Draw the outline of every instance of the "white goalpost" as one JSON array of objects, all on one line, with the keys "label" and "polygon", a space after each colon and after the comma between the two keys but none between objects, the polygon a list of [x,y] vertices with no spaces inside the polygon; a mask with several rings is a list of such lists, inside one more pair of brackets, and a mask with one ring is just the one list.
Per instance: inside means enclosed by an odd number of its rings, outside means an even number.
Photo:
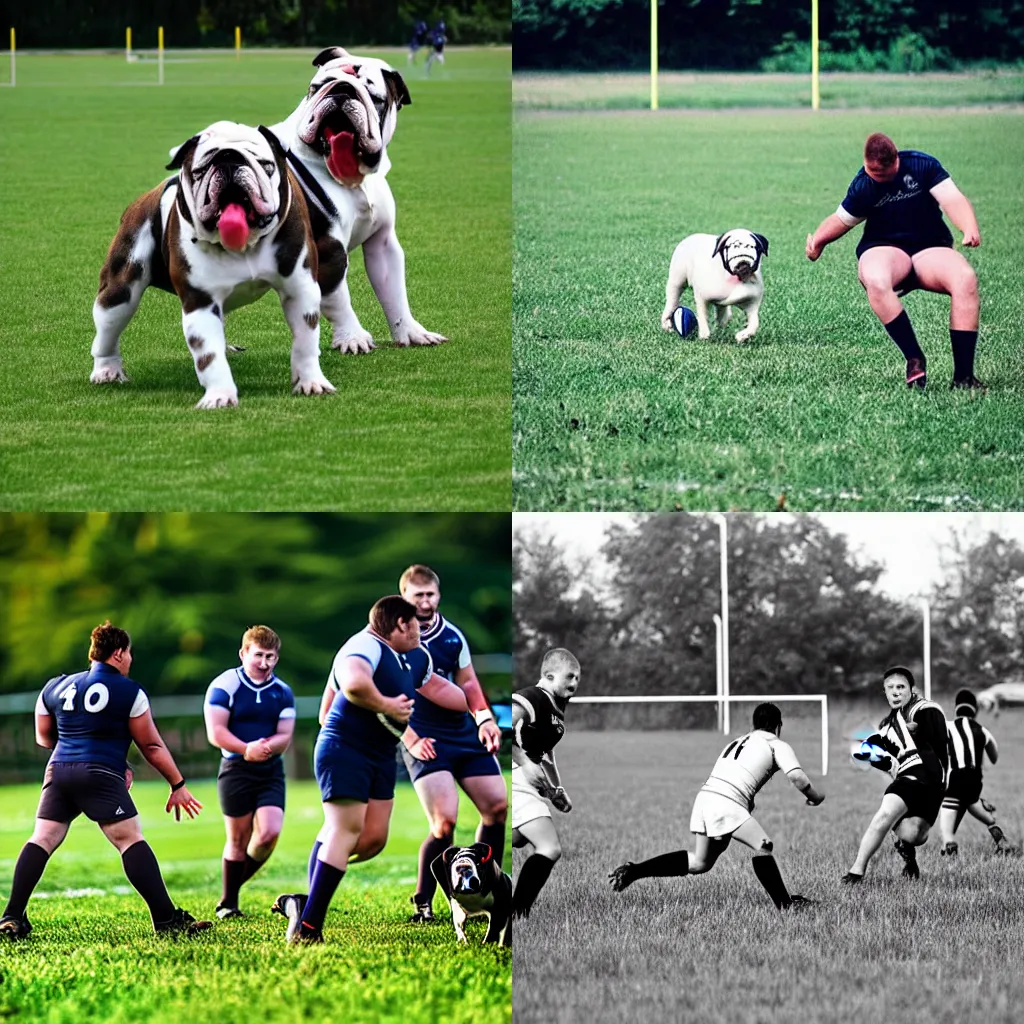
[{"label": "white goalpost", "polygon": [[572,697],[572,704],[653,703],[716,703],[720,705],[738,702],[748,703],[773,702],[811,702],[819,704],[821,717],[821,775],[827,775],[829,751],[828,722],[828,699],[826,694],[808,694],[720,695],[702,694],[698,695],[649,695]]}]

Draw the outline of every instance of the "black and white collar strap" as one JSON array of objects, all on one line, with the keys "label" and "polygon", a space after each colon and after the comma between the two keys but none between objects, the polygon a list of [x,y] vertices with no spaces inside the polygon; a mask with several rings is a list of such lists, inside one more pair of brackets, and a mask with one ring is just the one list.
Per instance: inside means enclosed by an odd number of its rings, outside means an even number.
[{"label": "black and white collar strap", "polygon": [[337,217],[337,209],[321,185],[291,150],[286,155],[290,166],[298,178],[307,200],[318,208],[329,221]]}]

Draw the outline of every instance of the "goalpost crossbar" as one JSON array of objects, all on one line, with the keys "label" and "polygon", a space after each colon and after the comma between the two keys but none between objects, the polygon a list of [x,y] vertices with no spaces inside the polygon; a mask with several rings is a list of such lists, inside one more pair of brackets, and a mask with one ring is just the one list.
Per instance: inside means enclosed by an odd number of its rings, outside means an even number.
[{"label": "goalpost crossbar", "polygon": [[747,695],[713,695],[709,694],[691,695],[648,695],[572,697],[572,704],[651,703],[710,703],[721,704],[725,702],[734,703],[747,703],[767,701],[810,702],[819,704],[821,711],[821,775],[827,775],[829,750],[827,694],[803,694],[789,695],[785,694]]}]

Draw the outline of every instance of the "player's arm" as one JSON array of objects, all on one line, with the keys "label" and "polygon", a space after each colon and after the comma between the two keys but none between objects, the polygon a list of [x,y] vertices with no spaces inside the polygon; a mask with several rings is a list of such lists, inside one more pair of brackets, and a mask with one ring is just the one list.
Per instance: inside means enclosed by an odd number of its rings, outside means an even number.
[{"label": "player's arm", "polygon": [[469,710],[478,728],[478,737],[488,752],[495,753],[501,746],[501,732],[496,723],[471,662],[462,667],[458,667],[454,675],[454,682],[465,693]]},{"label": "player's arm", "polygon": [[294,712],[290,717],[281,716],[278,720],[275,733],[264,739],[273,755],[279,755],[284,753],[292,742],[295,726]]},{"label": "player's arm", "polygon": [[948,746],[948,734],[944,714],[936,707],[923,709],[915,718],[918,726],[918,730],[915,739],[920,747],[922,741],[931,748],[940,762],[944,776],[948,770],[949,753]]},{"label": "player's arm", "polygon": [[400,741],[412,756],[419,760],[431,760],[437,758],[433,739],[428,737],[420,737],[411,726],[407,726]]},{"label": "player's arm", "polygon": [[386,697],[378,689],[373,679],[373,671],[369,662],[359,655],[351,655],[342,659],[342,664],[336,668],[336,677],[340,692],[355,705],[377,713],[382,713],[404,724],[408,722],[413,708],[413,700],[405,695]]},{"label": "player's arm", "polygon": [[318,716],[319,726],[323,726],[338,691],[333,684],[333,676],[326,685],[321,700]]},{"label": "player's arm", "polygon": [[542,766],[549,782],[550,792],[546,795],[557,809],[567,813],[572,809],[572,803],[566,791],[561,783],[560,774],[558,770],[553,751],[549,751],[542,757]]},{"label": "player's arm", "polygon": [[787,777],[797,790],[805,796],[807,803],[815,806],[824,801],[825,795],[814,787],[809,777],[801,768],[796,768],[787,772]]},{"label": "player's arm", "polygon": [[851,216],[841,205],[838,210],[824,219],[813,234],[808,235],[804,253],[810,261],[815,261],[820,257],[825,247],[841,237],[864,219]]},{"label": "player's arm", "polygon": [[176,819],[180,820],[181,811],[185,810],[190,818],[195,818],[202,806],[188,790],[183,776],[157,730],[147,703],[144,711],[129,718],[129,732],[138,749],[149,764],[162,775],[171,787],[171,792],[165,808],[166,812],[174,811]]},{"label": "player's arm", "polygon": [[418,688],[417,692],[441,707],[454,711],[469,712],[467,696],[460,687],[436,673],[432,673],[427,680]]},{"label": "player's arm", "polygon": [[35,723],[35,739],[38,746],[48,749],[53,749],[57,743],[58,735],[56,720],[50,713],[43,701],[41,693],[35,705],[34,719]]},{"label": "player's arm", "polygon": [[533,762],[526,754],[521,745],[521,728],[528,720],[527,712],[519,703],[513,700],[512,712],[513,716],[513,737],[512,756],[514,765],[521,769],[525,781],[532,787],[540,792],[544,791],[548,785],[547,775],[541,766]]},{"label": "player's arm", "polygon": [[996,763],[998,759],[998,747],[995,738],[988,730],[983,728],[984,735],[986,740],[984,750],[989,759],[992,764]]},{"label": "player's arm", "polygon": [[962,245],[966,247],[975,247],[980,245],[980,231],[972,204],[953,182],[951,178],[946,178],[930,189],[930,193],[948,218],[963,235]]},{"label": "player's arm", "polygon": [[233,753],[245,755],[247,744],[232,733],[229,727],[231,713],[228,708],[210,702],[208,697],[203,710],[208,740],[211,745]]}]

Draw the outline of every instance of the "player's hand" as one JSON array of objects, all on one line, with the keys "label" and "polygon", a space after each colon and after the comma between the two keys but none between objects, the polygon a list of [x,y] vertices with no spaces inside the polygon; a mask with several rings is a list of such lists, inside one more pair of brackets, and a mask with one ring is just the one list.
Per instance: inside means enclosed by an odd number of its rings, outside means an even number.
[{"label": "player's hand", "polygon": [[396,721],[404,724],[408,722],[411,716],[414,705],[413,699],[401,694],[400,696],[392,698],[385,698],[385,702],[387,706],[384,713],[389,717]]},{"label": "player's hand", "polygon": [[560,786],[551,791],[549,798],[553,806],[558,810],[564,813],[570,812],[572,808],[572,803],[567,793],[563,787]]},{"label": "player's hand", "polygon": [[890,773],[892,762],[891,757],[885,757],[875,761],[868,762],[872,765],[871,766],[887,773]]},{"label": "player's hand", "polygon": [[977,247],[981,244],[980,233],[978,230],[968,231],[963,232],[962,245],[964,247]]},{"label": "player's hand", "polygon": [[165,811],[169,813],[173,810],[176,820],[180,822],[182,809],[191,818],[195,818],[203,806],[189,791],[186,785],[178,790],[171,793],[166,804]]},{"label": "player's hand", "polygon": [[500,749],[501,743],[501,730],[494,721],[489,720],[482,723],[479,727],[478,732],[478,736],[481,742],[489,753],[495,753]]},{"label": "player's hand", "polygon": [[412,756],[417,759],[423,761],[435,759],[437,755],[434,745],[434,739],[427,737],[420,737],[410,746],[406,748]]},{"label": "player's hand", "polygon": [[273,752],[268,741],[265,737],[250,742],[246,745],[244,753],[244,760],[251,762],[265,762],[272,756]]},{"label": "player's hand", "polygon": [[991,814],[995,812],[996,807],[988,801],[983,798],[980,801],[984,810]]},{"label": "player's hand", "polygon": [[133,769],[129,766],[127,766],[125,772],[125,780],[126,788],[130,791],[133,783],[134,777]]},{"label": "player's hand", "polygon": [[808,805],[814,806],[818,806],[824,801],[825,795],[816,791],[813,795],[809,795],[806,801]]},{"label": "player's hand", "polygon": [[816,261],[820,256],[823,248],[815,246],[813,234],[808,234],[805,247],[805,254],[809,260]]}]

